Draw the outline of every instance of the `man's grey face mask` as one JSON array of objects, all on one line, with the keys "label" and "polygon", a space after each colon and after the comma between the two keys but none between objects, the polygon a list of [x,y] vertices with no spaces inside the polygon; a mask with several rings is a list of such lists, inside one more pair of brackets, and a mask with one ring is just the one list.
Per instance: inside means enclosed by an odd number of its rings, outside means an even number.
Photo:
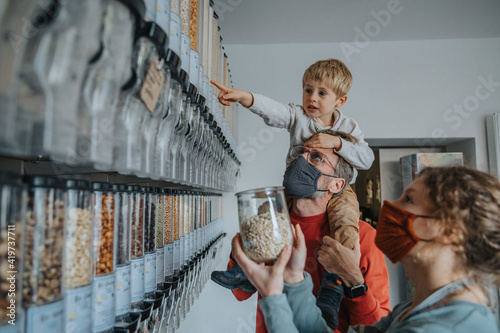
[{"label": "man's grey face mask", "polygon": [[[308,197],[319,191],[326,192],[329,190],[318,190],[317,184],[319,179],[323,174],[306,160],[303,156],[300,156],[293,161],[292,161],[286,170],[284,175],[283,184],[285,188],[285,194],[294,199],[299,199]],[[325,175],[331,177],[331,175]]]}]

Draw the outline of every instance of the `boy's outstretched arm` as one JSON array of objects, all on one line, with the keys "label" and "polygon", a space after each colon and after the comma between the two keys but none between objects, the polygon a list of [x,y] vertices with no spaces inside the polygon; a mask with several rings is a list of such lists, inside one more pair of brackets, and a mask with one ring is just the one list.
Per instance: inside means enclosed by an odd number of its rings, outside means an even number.
[{"label": "boy's outstretched arm", "polygon": [[229,106],[231,102],[239,102],[243,107],[250,108],[253,104],[253,99],[254,101],[253,95],[249,92],[232,88],[227,87],[215,81],[211,80],[210,82],[217,87],[220,91],[218,98],[219,101],[222,105]]}]

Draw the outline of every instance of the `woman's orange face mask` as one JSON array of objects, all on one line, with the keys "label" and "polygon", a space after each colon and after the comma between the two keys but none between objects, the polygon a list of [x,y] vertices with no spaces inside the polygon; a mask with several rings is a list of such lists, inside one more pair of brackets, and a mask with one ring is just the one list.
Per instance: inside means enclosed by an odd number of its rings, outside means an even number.
[{"label": "woman's orange face mask", "polygon": [[416,235],[413,226],[415,219],[420,218],[432,218],[434,217],[423,215],[417,215],[403,209],[388,201],[384,201],[380,213],[375,241],[378,248],[394,263],[401,261],[413,248],[419,241],[433,241],[433,239],[428,240],[422,239]]}]

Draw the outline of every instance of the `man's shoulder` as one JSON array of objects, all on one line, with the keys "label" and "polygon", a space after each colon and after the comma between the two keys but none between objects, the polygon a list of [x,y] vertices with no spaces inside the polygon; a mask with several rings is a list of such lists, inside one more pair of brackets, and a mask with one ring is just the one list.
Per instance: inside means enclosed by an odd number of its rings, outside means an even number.
[{"label": "man's shoulder", "polygon": [[364,221],[360,220],[358,221],[359,231],[360,233],[367,234],[373,233],[374,235],[376,232],[376,230],[368,223]]},{"label": "man's shoulder", "polygon": [[368,223],[364,221],[360,220],[359,220],[358,224],[359,228],[359,233],[360,243],[361,247],[371,246],[375,246],[375,242],[376,230]]}]

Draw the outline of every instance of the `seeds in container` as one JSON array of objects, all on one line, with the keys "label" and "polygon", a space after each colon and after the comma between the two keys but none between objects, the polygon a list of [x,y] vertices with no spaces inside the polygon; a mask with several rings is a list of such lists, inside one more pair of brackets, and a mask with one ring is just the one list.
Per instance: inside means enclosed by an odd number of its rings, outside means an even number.
[{"label": "seeds in container", "polygon": [[260,262],[273,261],[278,257],[285,245],[293,245],[293,240],[292,233],[288,217],[285,213],[280,213],[272,214],[268,212],[267,213],[256,215],[245,220],[241,224],[240,230],[244,248],[248,256],[255,261]]}]

